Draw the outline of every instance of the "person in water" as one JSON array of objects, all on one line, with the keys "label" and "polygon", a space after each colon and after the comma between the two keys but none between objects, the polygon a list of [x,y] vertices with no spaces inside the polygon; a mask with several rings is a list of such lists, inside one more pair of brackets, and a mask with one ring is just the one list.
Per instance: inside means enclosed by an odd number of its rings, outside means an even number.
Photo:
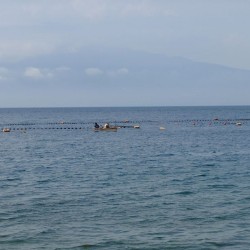
[{"label": "person in water", "polygon": [[96,128],[100,128],[100,127],[98,123],[95,123],[94,127]]}]

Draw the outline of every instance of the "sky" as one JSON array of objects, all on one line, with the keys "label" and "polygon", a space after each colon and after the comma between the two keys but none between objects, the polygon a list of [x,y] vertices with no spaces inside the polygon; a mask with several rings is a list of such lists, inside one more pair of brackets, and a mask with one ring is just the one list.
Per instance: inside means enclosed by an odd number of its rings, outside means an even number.
[{"label": "sky", "polygon": [[[190,88],[190,95],[184,96],[181,88],[173,90],[171,94],[178,96],[171,102],[159,101],[157,94],[150,96],[150,87],[145,85],[145,92],[135,93],[139,90],[134,85],[136,80],[134,75],[130,74],[134,69],[128,60],[127,64],[117,65],[117,59],[113,50],[133,51],[148,54],[177,58],[184,58],[191,61],[219,65],[249,71],[250,67],[250,34],[249,30],[250,16],[250,1],[246,0],[83,0],[10,0],[0,0],[0,86],[2,90],[0,94],[0,107],[47,106],[109,106],[152,105],[185,105],[250,104],[250,96],[245,96],[244,100],[233,97],[233,87],[229,95],[224,97],[224,102],[213,100],[203,102],[200,97],[193,102],[194,98],[192,81],[186,83],[186,89]],[[78,69],[82,74],[82,80],[86,82],[86,77],[98,77],[101,85],[105,81],[109,82],[105,77],[116,78],[116,83],[127,84],[127,89],[116,87],[110,87],[103,97],[97,94],[99,87],[97,81],[90,80],[92,87],[71,83],[65,72],[69,72],[73,69],[64,61],[60,61],[61,54],[75,55],[79,52],[95,50],[99,48],[106,49],[110,54],[109,62],[111,66],[101,68],[97,57],[88,64],[84,62],[82,66],[78,65]],[[58,64],[38,66],[40,61],[45,58],[56,60],[58,56]],[[124,90],[127,94],[127,98],[120,102]],[[60,87],[59,80],[54,78],[60,75]],[[81,75],[78,71],[78,82]],[[48,88],[55,90],[49,93]],[[165,90],[169,89],[166,82]],[[144,82],[142,76],[139,81]],[[162,78],[159,72],[158,79]],[[142,101],[137,101],[140,96]],[[89,61],[92,55],[88,55]],[[60,96],[56,94],[56,88]]]}]

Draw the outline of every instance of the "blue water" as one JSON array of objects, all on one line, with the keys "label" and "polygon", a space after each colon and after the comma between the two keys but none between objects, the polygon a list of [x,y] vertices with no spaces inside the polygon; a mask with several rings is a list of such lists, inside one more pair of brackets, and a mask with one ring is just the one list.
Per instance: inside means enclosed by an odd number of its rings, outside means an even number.
[{"label": "blue water", "polygon": [[[250,249],[250,119],[250,107],[174,107],[148,108],[74,108],[42,109],[0,109],[0,128],[11,127],[11,133],[0,133],[0,250],[18,249],[76,249],[206,249]],[[140,129],[122,128],[115,132],[94,132],[91,125],[96,121],[101,123],[107,121],[119,123],[125,120],[130,120],[125,125],[140,124]],[[242,126],[235,126],[236,121],[241,121]],[[160,125],[167,129],[160,130]]]}]

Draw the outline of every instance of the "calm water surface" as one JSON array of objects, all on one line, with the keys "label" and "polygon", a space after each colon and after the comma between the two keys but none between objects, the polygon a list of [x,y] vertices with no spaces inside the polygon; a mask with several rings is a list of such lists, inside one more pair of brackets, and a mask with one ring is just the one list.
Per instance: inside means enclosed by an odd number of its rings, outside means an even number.
[{"label": "calm water surface", "polygon": [[[185,107],[155,108],[82,108],[38,109],[0,109],[0,128],[11,127],[11,133],[0,133],[0,249],[37,249],[158,249],[250,249],[250,107]],[[93,132],[92,127],[94,122],[112,121],[118,123],[125,120],[132,121],[124,125],[140,124],[140,129],[126,128],[120,129],[116,132]],[[242,126],[235,126],[236,121],[241,121]],[[167,130],[159,130],[160,126],[164,126]]]}]

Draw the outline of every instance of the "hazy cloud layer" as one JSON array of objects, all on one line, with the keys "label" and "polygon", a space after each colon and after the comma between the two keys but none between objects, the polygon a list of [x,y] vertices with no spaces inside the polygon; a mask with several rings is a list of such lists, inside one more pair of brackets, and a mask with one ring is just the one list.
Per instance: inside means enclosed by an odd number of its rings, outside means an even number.
[{"label": "hazy cloud layer", "polygon": [[[21,0],[13,0],[10,2],[5,0],[3,4],[1,1],[0,19],[1,21],[0,26],[13,26],[17,25],[19,26],[30,25],[30,21],[33,21],[34,25],[57,20],[70,23],[72,22],[88,20],[93,21],[100,21],[106,18],[121,18],[134,16],[138,17],[150,17],[162,15],[166,16],[174,14],[173,9],[163,1],[141,0],[137,1],[133,0],[122,1],[112,0],[56,0],[52,1],[48,0],[35,1],[27,0],[19,1]],[[72,18],[69,20],[64,20],[67,18]]]},{"label": "hazy cloud layer", "polygon": [[202,1],[192,0],[188,1],[144,0],[129,0],[125,1],[109,0],[56,0],[52,1],[46,0],[37,1],[25,0],[1,1],[0,16],[1,37],[0,44],[0,61],[13,60],[58,51],[72,51],[80,49],[85,46],[104,46],[142,50],[150,52],[161,53],[172,56],[181,56],[200,61],[222,64],[240,68],[250,68],[250,32],[248,32],[250,1],[241,0],[237,1],[230,1],[226,0],[216,1],[206,0]]}]

